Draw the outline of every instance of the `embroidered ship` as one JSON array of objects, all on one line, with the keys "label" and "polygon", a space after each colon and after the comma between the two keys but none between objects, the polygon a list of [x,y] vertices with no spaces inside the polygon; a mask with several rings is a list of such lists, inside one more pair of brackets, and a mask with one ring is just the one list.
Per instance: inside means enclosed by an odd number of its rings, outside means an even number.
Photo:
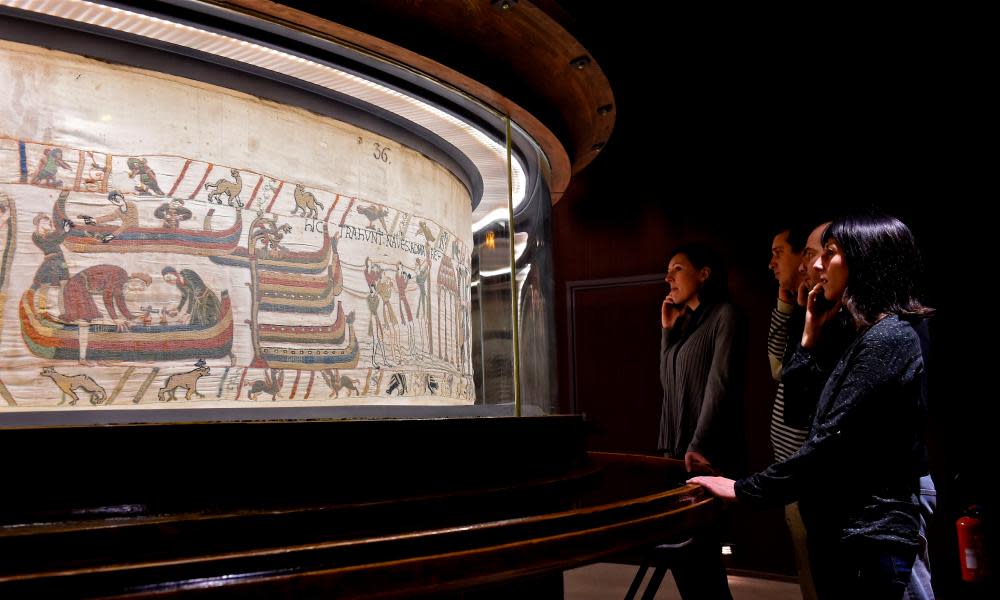
[{"label": "embroidered ship", "polygon": [[[285,312],[281,307],[296,307],[294,312],[304,312],[307,304],[324,302],[324,297],[329,296],[331,304],[342,289],[342,275],[338,259],[335,267],[327,266],[333,249],[328,236],[324,236],[324,244],[320,252],[327,268],[326,287],[318,293],[314,291],[320,284],[318,278],[289,275],[281,276],[267,272],[274,270],[282,271],[274,261],[277,254],[289,266],[293,254],[317,256],[317,253],[294,253],[277,248],[278,243],[288,229],[287,225],[278,226],[275,220],[260,214],[251,225],[245,254],[251,277],[251,339],[255,355],[252,368],[311,370],[346,369],[357,367],[360,356],[359,344],[354,331],[354,313],[344,316],[342,305],[337,301],[337,318],[333,324],[326,326],[307,326],[261,323],[259,319],[259,311],[274,311]],[[347,347],[313,347],[312,344],[325,345],[342,343],[345,322],[350,333]],[[270,346],[264,344],[278,342],[291,343],[297,346]],[[310,295],[317,299],[296,298]],[[233,256],[212,258],[231,259]]]},{"label": "embroidered ship", "polygon": [[[207,256],[226,255],[235,250],[240,241],[242,230],[242,211],[236,210],[236,222],[228,228],[219,231],[155,227],[129,227],[120,232],[109,242],[101,241],[104,236],[120,229],[118,225],[94,225],[76,224],[67,234],[64,244],[71,251],[84,253],[95,252],[161,252]],[[69,192],[64,190],[53,207],[53,223],[58,224],[67,218],[65,205]]]},{"label": "embroidered ship", "polygon": [[[329,268],[331,255],[334,251],[329,236],[324,235],[322,247],[314,251],[293,251],[280,248],[261,248],[257,250],[256,255],[257,268],[262,271],[276,271],[290,273],[305,273],[314,274],[321,273]],[[247,249],[240,247],[227,254],[209,256],[212,262],[222,265],[249,268],[250,264],[250,256]]]},{"label": "embroidered ship", "polygon": [[337,317],[333,325],[321,326],[281,325],[275,324],[259,324],[259,341],[268,343],[287,342],[306,344],[339,344],[344,342],[346,327],[345,315],[341,303],[337,301]]},{"label": "embroidered ship", "polygon": [[306,275],[277,274],[272,272],[263,271],[258,274],[259,310],[273,312],[326,314],[332,311],[336,302],[336,297],[343,290],[343,279],[341,265],[335,254],[336,268],[330,266],[325,274],[319,277]]},{"label": "embroidered ship", "polygon": [[351,369],[357,366],[360,356],[359,345],[354,331],[353,314],[347,318],[349,333],[349,342],[346,348],[297,348],[260,346],[260,361],[252,366],[265,366],[275,369],[318,370],[337,369]]},{"label": "embroidered ship", "polygon": [[[201,326],[178,324],[157,326],[133,325],[129,331],[119,331],[111,324],[90,324],[86,355],[88,360],[139,361],[157,362],[231,356],[233,336],[233,323],[231,301],[228,291],[221,291],[221,317],[213,324]],[[42,358],[66,360],[77,360],[79,356],[79,325],[59,322],[45,311],[38,312],[35,308],[35,291],[30,289],[23,294],[19,308],[22,336],[31,353]]]}]

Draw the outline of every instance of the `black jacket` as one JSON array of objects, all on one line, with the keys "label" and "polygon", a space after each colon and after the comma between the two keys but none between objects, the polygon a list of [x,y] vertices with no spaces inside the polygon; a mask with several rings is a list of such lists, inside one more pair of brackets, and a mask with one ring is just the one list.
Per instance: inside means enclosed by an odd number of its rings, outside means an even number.
[{"label": "black jacket", "polygon": [[[797,499],[811,537],[836,538],[848,544],[885,543],[918,548],[918,513],[915,495],[923,465],[918,434],[922,416],[921,381],[924,367],[919,339],[910,324],[892,315],[875,324],[847,347],[823,386],[809,438],[797,453],[760,473],[735,482],[738,501],[748,504],[783,504]],[[823,372],[812,352],[799,348],[785,369],[791,375]]]}]

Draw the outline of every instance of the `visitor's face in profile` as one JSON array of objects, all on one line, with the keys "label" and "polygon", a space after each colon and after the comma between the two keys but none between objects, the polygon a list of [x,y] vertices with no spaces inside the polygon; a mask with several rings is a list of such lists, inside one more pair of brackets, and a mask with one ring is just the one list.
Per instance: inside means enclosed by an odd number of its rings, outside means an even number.
[{"label": "visitor's face in profile", "polygon": [[824,297],[829,301],[834,302],[841,299],[846,288],[848,277],[848,267],[843,253],[839,244],[836,239],[831,238],[824,244],[821,255],[814,261],[814,265],[819,275],[819,282],[823,287]]},{"label": "visitor's face in profile", "polygon": [[805,247],[802,253],[801,262],[799,269],[800,274],[804,275],[804,280],[808,288],[811,288],[819,282],[818,274],[813,267],[813,264],[822,251],[822,234],[830,223],[825,223],[818,226],[810,233]]},{"label": "visitor's face in profile", "polygon": [[38,232],[42,234],[48,233],[48,232],[52,231],[52,223],[48,218],[39,220],[37,227]]},{"label": "visitor's face in profile", "polygon": [[793,289],[797,284],[798,268],[800,264],[800,255],[794,252],[788,242],[788,230],[775,236],[772,242],[771,253],[771,259],[768,266],[772,270],[777,281],[783,289]]},{"label": "visitor's face in profile", "polygon": [[704,271],[696,269],[685,254],[681,253],[674,256],[669,263],[665,280],[671,288],[666,298],[673,304],[684,305],[697,297],[707,276]]}]

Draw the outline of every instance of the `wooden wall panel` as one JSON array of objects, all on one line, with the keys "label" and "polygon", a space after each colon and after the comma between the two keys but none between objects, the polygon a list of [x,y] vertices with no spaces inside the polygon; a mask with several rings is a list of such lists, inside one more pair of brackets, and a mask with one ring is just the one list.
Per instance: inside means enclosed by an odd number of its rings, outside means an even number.
[{"label": "wooden wall panel", "polygon": [[568,345],[567,354],[572,412],[584,414],[591,425],[589,448],[596,450],[643,452],[654,452],[658,432],[659,412],[662,395],[657,368],[660,333],[649,307],[658,306],[666,290],[661,274],[643,276],[567,282],[566,288]]}]

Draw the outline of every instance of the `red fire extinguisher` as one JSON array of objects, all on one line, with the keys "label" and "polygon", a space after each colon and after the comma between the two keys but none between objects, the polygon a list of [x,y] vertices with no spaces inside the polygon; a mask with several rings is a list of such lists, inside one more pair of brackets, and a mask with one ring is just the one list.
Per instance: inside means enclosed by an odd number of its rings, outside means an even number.
[{"label": "red fire extinguisher", "polygon": [[982,514],[982,509],[978,506],[973,505],[966,509],[963,516],[958,519],[956,523],[962,579],[968,582],[980,582],[987,578],[989,573],[985,548],[984,529]]}]

